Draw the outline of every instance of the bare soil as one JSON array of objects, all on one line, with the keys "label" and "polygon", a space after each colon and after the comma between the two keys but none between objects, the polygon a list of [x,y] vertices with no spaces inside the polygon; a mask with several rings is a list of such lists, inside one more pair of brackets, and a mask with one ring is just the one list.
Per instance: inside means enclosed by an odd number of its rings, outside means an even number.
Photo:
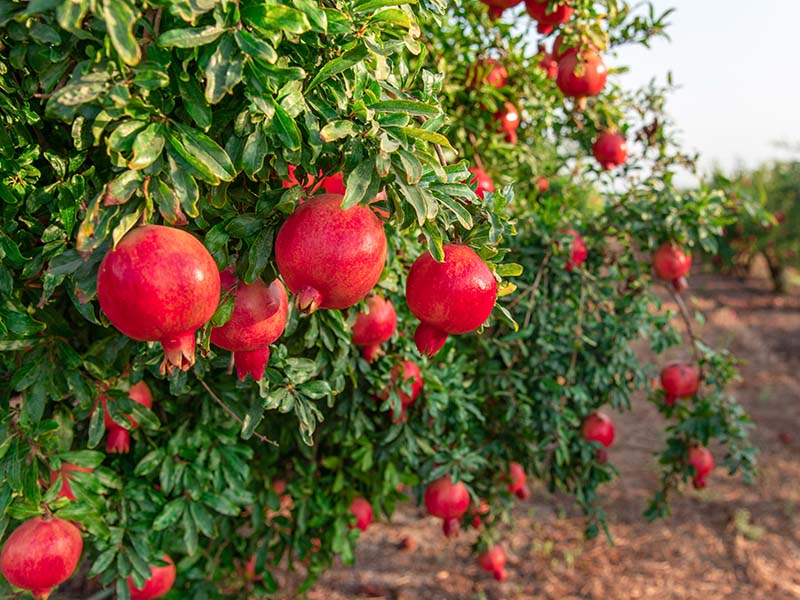
[{"label": "bare soil", "polygon": [[[760,279],[743,281],[712,276],[695,276],[688,304],[704,313],[707,323],[698,331],[706,341],[729,348],[744,361],[741,380],[732,391],[755,421],[754,442],[760,449],[760,477],[750,487],[718,467],[704,491],[686,489],[672,499],[672,517],[650,525],[640,516],[659,479],[654,456],[662,440],[663,420],[649,402],[637,401],[631,413],[614,415],[618,438],[609,455],[620,473],[620,479],[605,488],[604,505],[614,540],[613,547],[603,537],[587,542],[582,535],[582,519],[572,506],[534,486],[531,499],[518,505],[515,525],[505,530],[504,546],[509,556],[509,580],[500,584],[479,569],[470,552],[474,532],[449,541],[442,536],[439,523],[410,505],[402,508],[389,523],[374,524],[358,543],[357,567],[339,567],[325,575],[310,595],[311,600],[341,600],[359,598],[402,600],[696,600],[787,600],[800,598],[800,325],[800,293],[797,288],[783,296],[772,295],[768,281]],[[406,537],[416,546],[411,552],[401,546]]]}]

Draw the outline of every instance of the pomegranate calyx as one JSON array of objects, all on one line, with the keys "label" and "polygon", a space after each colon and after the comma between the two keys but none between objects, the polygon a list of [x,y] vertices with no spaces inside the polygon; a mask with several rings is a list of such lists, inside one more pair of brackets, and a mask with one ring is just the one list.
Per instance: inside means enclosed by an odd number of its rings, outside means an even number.
[{"label": "pomegranate calyx", "polygon": [[447,340],[448,334],[441,330],[426,323],[421,322],[416,329],[414,335],[414,341],[420,353],[430,358],[434,356],[443,346]]},{"label": "pomegranate calyx", "polygon": [[46,589],[35,590],[31,590],[31,593],[36,600],[47,600],[52,592],[52,588],[44,588]]},{"label": "pomegranate calyx", "polygon": [[122,427],[109,427],[106,443],[106,452],[112,454],[127,454],[130,450],[130,432]]},{"label": "pomegranate calyx", "polygon": [[195,331],[182,333],[174,338],[160,340],[162,346],[164,350],[164,359],[160,366],[160,372],[171,377],[176,367],[181,371],[188,371],[193,365],[195,361]]},{"label": "pomegranate calyx", "polygon": [[307,287],[299,292],[295,297],[295,307],[302,312],[309,315],[314,313],[318,309],[322,302],[322,297],[319,291],[313,288]]},{"label": "pomegranate calyx", "polygon": [[244,381],[249,374],[255,381],[260,381],[263,377],[270,355],[270,351],[269,346],[259,349],[247,351],[236,351],[233,353],[237,374],[240,381]]},{"label": "pomegranate calyx", "polygon": [[378,359],[381,356],[385,354],[380,343],[375,343],[362,346],[362,355],[365,360],[369,363],[371,363]]}]

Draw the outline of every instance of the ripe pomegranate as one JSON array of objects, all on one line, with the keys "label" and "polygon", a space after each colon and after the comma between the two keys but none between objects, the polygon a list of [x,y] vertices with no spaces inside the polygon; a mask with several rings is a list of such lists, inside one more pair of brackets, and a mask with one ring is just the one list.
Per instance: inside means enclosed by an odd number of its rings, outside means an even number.
[{"label": "ripe pomegranate", "polygon": [[665,403],[672,406],[678,398],[688,398],[694,396],[697,392],[699,387],[700,375],[699,369],[695,366],[690,364],[676,362],[668,365],[663,368],[660,374],[660,378],[662,386],[665,392]]},{"label": "ripe pomegranate", "polygon": [[100,306],[112,324],[125,335],[139,341],[159,341],[164,348],[165,358],[160,370],[171,374],[175,368],[186,371],[195,363],[195,331],[212,317],[219,303],[220,293],[219,273],[213,258],[199,240],[183,230],[157,225],[143,225],[132,230],[102,259],[97,276],[97,292]]},{"label": "ripe pomegranate", "polygon": [[77,527],[69,522],[47,515],[32,518],[23,523],[8,536],[0,553],[0,570],[10,584],[30,591],[36,600],[46,600],[52,589],[65,581],[74,573],[79,561],[83,545],[81,534]]},{"label": "ripe pomegranate", "polygon": [[495,187],[493,181],[486,171],[478,167],[473,167],[468,170],[475,176],[468,182],[472,185],[476,185],[476,194],[482,199],[484,199],[487,192],[495,192]]},{"label": "ripe pomegranate", "polygon": [[[411,393],[410,395],[402,390],[398,390],[398,394],[400,398],[403,410],[407,409],[416,399],[419,395],[423,387],[423,379],[421,371],[418,365],[411,361],[405,360],[393,368],[391,374],[391,379],[394,384],[402,371],[403,382],[404,384],[410,380]],[[388,398],[389,390],[385,390],[381,399],[384,401]],[[403,385],[407,388],[409,386]]]},{"label": "ripe pomegranate", "polygon": [[385,264],[387,249],[386,237],[380,219],[367,207],[355,206],[345,210],[340,209],[342,195],[326,194],[313,197],[301,204],[282,226],[275,241],[275,257],[278,269],[288,287],[295,295],[295,306],[303,312],[310,314],[319,308],[342,309],[351,306],[367,295],[377,282]]},{"label": "ripe pomegranate", "polygon": [[515,492],[516,496],[521,500],[526,500],[530,497],[531,493],[529,487],[526,485],[519,489]]},{"label": "ripe pomegranate", "polygon": [[518,140],[516,131],[520,123],[520,116],[516,107],[511,102],[505,102],[503,109],[494,115],[496,119],[500,120],[500,128],[505,134],[505,140],[509,143],[516,144]]},{"label": "ripe pomegranate", "polygon": [[570,248],[570,258],[565,266],[566,271],[571,271],[576,267],[580,266],[588,257],[588,250],[584,240],[580,234],[573,229],[567,229],[564,233],[568,234],[574,238]]},{"label": "ripe pomegranate", "polygon": [[714,470],[714,461],[713,456],[709,450],[702,446],[696,445],[689,448],[688,459],[689,465],[694,468],[695,474],[692,482],[695,489],[701,489],[706,487],[706,478]]},{"label": "ripe pomegranate", "polygon": [[558,69],[557,84],[564,95],[568,97],[580,98],[598,95],[605,86],[607,78],[607,70],[601,56],[592,50],[586,50],[581,53],[568,53],[558,60]]},{"label": "ripe pomegranate", "polygon": [[344,176],[343,172],[338,172],[330,176],[325,177],[321,180],[318,187],[326,192],[326,194],[333,194],[344,195],[346,191],[346,187],[344,181]]},{"label": "ripe pomegranate", "polygon": [[452,483],[450,477],[446,475],[429,484],[425,491],[424,498],[426,508],[429,514],[444,519],[443,530],[448,537],[460,527],[460,519],[468,509],[470,500],[468,490],[462,482]]},{"label": "ripe pomegranate", "polygon": [[684,253],[678,245],[672,242],[664,242],[656,251],[653,256],[653,268],[657,277],[661,279],[671,281],[674,289],[679,292],[684,291],[688,286],[685,277],[690,271],[692,262],[689,254]]},{"label": "ripe pomegranate", "polygon": [[363,532],[367,530],[373,519],[373,510],[371,505],[367,500],[362,497],[355,497],[350,506],[350,511],[356,518],[356,522],[355,526],[350,526],[351,530],[354,527],[359,529]]},{"label": "ripe pomegranate", "polygon": [[544,53],[542,58],[538,65],[545,70],[549,79],[557,79],[558,75],[558,62],[556,61],[551,53]]},{"label": "ripe pomegranate", "polygon": [[60,471],[51,472],[50,479],[50,485],[54,484],[60,474],[62,478],[62,484],[57,496],[67,498],[73,501],[77,501],[71,489],[70,483],[70,479],[72,479],[71,473],[76,471],[81,472],[93,472],[92,468],[83,467],[69,463],[63,461]]},{"label": "ripe pomegranate", "polygon": [[[126,429],[113,420],[108,409],[108,403],[114,400],[101,395],[101,400],[104,411],[104,423],[107,431],[106,450],[109,453],[117,453],[121,454],[130,452],[130,431],[138,427],[138,423],[129,414],[127,417],[130,422],[130,429]],[[150,390],[143,380],[130,387],[129,394],[130,399],[148,408],[152,408],[153,399]]]},{"label": "ripe pomegranate", "polygon": [[515,6],[521,3],[523,0],[481,0],[488,8],[488,17],[493,20],[500,18],[504,10]]},{"label": "ripe pomegranate", "polygon": [[625,163],[628,156],[626,139],[621,134],[608,132],[603,132],[598,137],[592,147],[592,151],[595,158],[605,170],[610,170]]},{"label": "ripe pomegranate", "polygon": [[507,560],[506,554],[500,545],[493,545],[477,558],[482,569],[493,574],[500,582],[505,579],[505,567]]},{"label": "ripe pomegranate", "polygon": [[573,14],[575,10],[569,6],[569,2],[561,2],[551,9],[549,6],[550,0],[525,0],[526,9],[530,17],[538,21],[540,25],[550,26],[550,29],[544,32],[540,30],[540,33],[548,33],[552,30],[552,26],[561,25],[567,23]]},{"label": "ripe pomegranate", "polygon": [[[615,431],[613,423],[609,417],[603,413],[598,411],[588,416],[582,427],[582,435],[585,440],[592,442],[598,442],[606,448],[610,447],[614,440],[615,435]],[[607,458],[607,453],[602,449],[598,449],[597,460],[602,463],[606,462]]]},{"label": "ripe pomegranate", "polygon": [[473,503],[470,504],[469,513],[473,518],[471,523],[473,527],[477,529],[481,527],[482,523],[482,515],[488,515],[490,511],[490,508],[488,504],[485,500],[481,500],[477,506]]},{"label": "ripe pomegranate", "polygon": [[352,339],[354,344],[362,347],[362,356],[370,363],[377,359],[381,352],[381,344],[389,340],[397,329],[397,316],[392,302],[378,295],[372,295],[366,299],[367,313],[358,313],[352,329],[353,334]]},{"label": "ripe pomegranate", "polygon": [[229,268],[220,273],[222,287],[234,295],[234,307],[230,318],[224,325],[211,329],[211,342],[223,349],[232,351],[238,377],[242,381],[249,375],[258,382],[262,379],[270,354],[269,345],[278,339],[284,330],[288,314],[288,301],[285,289],[282,283],[276,279],[268,286],[259,278],[249,285],[239,281],[233,273],[233,269]]},{"label": "ripe pomegranate", "polygon": [[406,299],[409,309],[421,322],[413,335],[418,350],[431,358],[443,346],[449,334],[464,334],[475,330],[487,319],[493,308],[497,293],[497,283],[490,269],[472,249],[465,245],[448,244],[443,247],[445,257],[442,263],[436,262],[430,253],[426,252],[417,259],[409,271],[406,286]]},{"label": "ripe pomegranate", "polygon": [[510,482],[507,487],[509,492],[516,494],[526,486],[527,476],[522,465],[516,462],[510,462],[509,474]]},{"label": "ripe pomegranate", "polygon": [[498,89],[505,87],[508,77],[508,72],[501,62],[492,58],[483,58],[470,68],[467,75],[467,85],[471,87],[480,87],[483,85],[490,85]]},{"label": "ripe pomegranate", "polygon": [[128,577],[128,587],[130,592],[131,600],[150,600],[162,597],[170,591],[176,579],[176,568],[172,559],[166,554],[161,558],[169,564],[162,566],[156,566],[150,565],[151,575],[146,581],[143,588],[136,587],[131,576]]},{"label": "ripe pomegranate", "polygon": [[537,180],[537,185],[539,193],[544,193],[548,191],[550,186],[549,180],[544,176],[540,176]]}]

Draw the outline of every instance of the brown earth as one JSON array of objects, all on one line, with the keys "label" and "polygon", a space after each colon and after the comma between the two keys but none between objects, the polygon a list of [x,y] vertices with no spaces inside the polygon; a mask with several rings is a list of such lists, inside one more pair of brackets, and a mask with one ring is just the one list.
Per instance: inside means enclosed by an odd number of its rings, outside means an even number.
[{"label": "brown earth", "polygon": [[[800,292],[775,297],[766,280],[738,280],[704,276],[693,278],[689,304],[704,313],[707,323],[698,331],[706,341],[728,348],[745,361],[741,368],[742,380],[732,391],[755,421],[754,442],[760,449],[760,476],[750,487],[718,467],[704,491],[686,490],[672,498],[672,517],[649,525],[640,515],[659,480],[654,455],[662,440],[663,421],[652,405],[638,400],[630,414],[614,415],[618,436],[609,456],[621,474],[618,481],[606,487],[604,505],[615,544],[611,547],[603,537],[588,542],[582,538],[582,518],[569,503],[550,497],[543,489],[534,487],[532,499],[518,506],[515,525],[505,529],[503,543],[509,556],[509,579],[501,585],[479,569],[469,550],[475,533],[447,542],[438,523],[410,505],[401,509],[390,523],[374,524],[359,542],[356,568],[339,567],[326,574],[310,595],[311,600],[341,600],[359,598],[403,600],[633,600],[787,600],[800,598],[800,339]],[[405,537],[414,541],[414,551],[400,548]]]}]

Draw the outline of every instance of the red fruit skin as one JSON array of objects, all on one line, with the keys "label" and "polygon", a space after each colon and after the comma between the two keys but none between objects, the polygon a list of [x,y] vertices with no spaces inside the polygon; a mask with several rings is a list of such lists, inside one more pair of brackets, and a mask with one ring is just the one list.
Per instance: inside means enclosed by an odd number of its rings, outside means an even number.
[{"label": "red fruit skin", "polygon": [[469,493],[463,482],[452,483],[450,477],[446,475],[429,484],[424,495],[425,506],[430,515],[444,519],[460,519],[469,507]]},{"label": "red fruit skin", "polygon": [[77,527],[71,523],[54,517],[45,517],[37,516],[23,523],[8,536],[0,553],[0,572],[14,586],[31,591],[35,598],[43,600],[49,596],[52,588],[64,582],[74,573],[79,561],[83,545],[81,534]]},{"label": "red fruit skin", "polygon": [[626,162],[628,156],[627,143],[624,137],[620,134],[605,132],[599,135],[592,147],[592,151],[595,158],[605,170],[610,170]]},{"label": "red fruit skin", "polygon": [[486,171],[478,167],[473,167],[468,170],[475,176],[468,182],[472,185],[476,185],[476,193],[480,199],[484,199],[487,192],[495,192],[495,187],[493,181]]},{"label": "red fruit skin", "polygon": [[350,526],[351,529],[355,527],[363,532],[367,530],[373,519],[373,510],[371,505],[367,500],[362,497],[355,497],[350,506],[350,510],[356,518],[356,522],[355,526]]},{"label": "red fruit skin", "polygon": [[443,534],[448,538],[456,537],[460,534],[461,530],[461,523],[459,519],[454,518],[452,519],[445,519],[442,524]]},{"label": "red fruit skin", "polygon": [[527,476],[522,465],[516,462],[511,462],[509,469],[509,476],[511,480],[507,487],[508,491],[515,494],[526,486]]},{"label": "red fruit skin", "polygon": [[199,240],[183,230],[157,225],[144,225],[135,228],[123,237],[115,249],[109,251],[100,264],[97,280],[97,293],[101,308],[112,324],[126,336],[139,341],[159,341],[165,350],[165,359],[161,366],[161,371],[171,374],[175,368],[186,371],[195,363],[195,332],[213,316],[220,300],[220,279],[215,261]]},{"label": "red fruit skin", "polygon": [[505,9],[511,8],[521,3],[523,0],[479,0],[484,4],[488,6],[489,10],[488,12],[490,19],[494,20],[500,17]]},{"label": "red fruit skin", "polygon": [[219,273],[223,289],[231,291],[234,295],[234,307],[230,318],[224,325],[211,329],[211,342],[223,349],[233,352],[238,378],[243,381],[249,373],[257,382],[262,379],[269,356],[269,345],[277,340],[284,331],[288,314],[288,298],[283,284],[276,279],[268,287],[261,279],[257,279],[250,285],[245,284],[237,279],[230,268]]},{"label": "red fruit skin", "polygon": [[[106,451],[112,454],[117,453],[122,454],[130,452],[130,431],[138,427],[138,423],[129,415],[127,416],[131,426],[129,431],[117,424],[112,418],[107,407],[108,400],[105,396],[101,396],[101,400],[104,412],[104,422],[107,432],[106,447]],[[129,394],[130,399],[144,406],[149,409],[152,408],[153,400],[152,395],[148,387],[144,381],[140,381],[130,387]]]},{"label": "red fruit skin", "polygon": [[660,374],[661,384],[664,390],[666,403],[670,405],[674,403],[677,398],[688,398],[694,396],[699,389],[700,375],[699,369],[695,366],[690,364],[676,362],[668,365],[663,368]]},{"label": "red fruit skin", "polygon": [[557,84],[564,96],[578,98],[598,95],[604,89],[607,79],[607,69],[600,55],[593,51],[587,50],[582,53],[580,60],[578,53],[570,53],[559,59],[558,68]]},{"label": "red fruit skin", "polygon": [[543,25],[548,26],[553,26],[567,23],[574,13],[574,9],[570,7],[568,2],[558,4],[554,9],[550,10],[548,5],[550,0],[525,0],[526,8],[529,15]]},{"label": "red fruit skin", "polygon": [[531,493],[530,490],[527,485],[519,489],[515,492],[516,496],[521,500],[526,500],[530,497]]},{"label": "red fruit skin", "polygon": [[553,79],[557,79],[558,73],[558,63],[555,59],[551,53],[544,53],[542,59],[539,63],[539,66],[547,72],[548,78]]},{"label": "red fruit skin", "polygon": [[346,187],[344,183],[344,175],[342,172],[338,172],[322,179],[319,186],[327,194],[333,194],[344,195],[346,191]]},{"label": "red fruit skin", "polygon": [[588,250],[584,240],[580,234],[573,229],[567,229],[564,233],[571,235],[574,239],[571,245],[570,258],[565,266],[565,270],[570,271],[579,266],[588,259]]},{"label": "red fruit skin", "polygon": [[[508,71],[498,60],[491,58],[485,58],[479,60],[475,65],[470,68],[467,79],[467,85],[471,87],[479,87],[482,85],[490,85],[499,90],[507,85]],[[483,75],[483,79],[481,81],[481,75]]]},{"label": "red fruit skin", "polygon": [[505,134],[505,140],[509,143],[516,144],[518,140],[516,131],[520,123],[520,116],[515,106],[509,102],[504,103],[504,109],[494,115],[496,119],[500,120],[501,124],[501,129]]},{"label": "red fruit skin", "polygon": [[93,469],[83,467],[69,463],[64,462],[62,464],[60,472],[51,472],[50,479],[50,485],[53,485],[60,474],[62,478],[62,484],[58,496],[67,498],[73,501],[77,501],[72,491],[69,480],[71,479],[70,473],[75,471],[82,472],[93,472]]},{"label": "red fruit skin", "polygon": [[281,227],[275,242],[275,256],[278,269],[289,289],[295,294],[295,305],[301,311],[311,313],[318,308],[343,309],[353,305],[367,295],[377,283],[385,264],[387,249],[386,236],[381,222],[371,209],[363,206],[355,206],[343,211],[340,207],[343,196],[326,194],[313,197],[300,205]]},{"label": "red fruit skin", "polygon": [[135,587],[131,576],[128,577],[128,587],[130,591],[131,600],[150,600],[162,597],[168,593],[174,584],[176,577],[176,571],[175,564],[169,556],[164,553],[163,560],[169,564],[162,566],[150,566],[151,572],[151,577],[145,582],[144,587],[140,589]]},{"label": "red fruit skin", "polygon": [[395,332],[397,327],[397,318],[395,309],[391,301],[377,295],[372,295],[366,300],[367,312],[358,314],[354,323],[352,331],[352,340],[354,344],[362,347],[362,353],[365,359],[371,363],[379,356],[381,344],[389,340]]},{"label": "red fruit skin", "polygon": [[438,264],[428,251],[420,256],[410,268],[406,285],[406,299],[409,309],[421,322],[416,331],[414,337],[417,347],[421,353],[432,356],[442,347],[448,334],[464,334],[475,330],[483,324],[493,309],[497,294],[497,283],[490,269],[470,247],[461,245],[448,244],[443,247],[445,257],[444,262]]},{"label": "red fruit skin", "polygon": [[492,574],[497,581],[501,582],[505,581],[508,577],[508,572],[504,569],[500,570],[496,571]]},{"label": "red fruit skin", "polygon": [[713,456],[709,450],[702,446],[696,445],[689,448],[688,459],[689,464],[695,469],[695,475],[692,481],[694,489],[701,489],[706,487],[706,482],[707,478],[712,472],[715,466]]},{"label": "red fruit skin", "polygon": [[479,564],[484,571],[496,573],[504,570],[507,560],[506,554],[501,546],[497,545],[494,545],[478,557]]},{"label": "red fruit skin", "polygon": [[690,272],[692,263],[691,256],[683,252],[677,244],[670,242],[664,242],[656,251],[653,256],[653,268],[657,277],[664,280],[672,281],[684,277]]},{"label": "red fruit skin", "polygon": [[548,191],[550,187],[549,181],[545,176],[540,176],[537,180],[537,186],[540,193],[544,193]]},{"label": "red fruit skin", "polygon": [[[403,382],[407,382],[411,379],[411,395],[401,390],[397,390],[400,398],[403,410],[404,411],[414,402],[421,392],[424,384],[421,370],[417,364],[411,361],[406,360],[395,366],[392,370],[392,382],[396,382],[397,378],[402,372]],[[383,392],[382,400],[384,401],[388,398],[389,390]]]},{"label": "red fruit skin", "polygon": [[611,446],[614,440],[615,435],[615,431],[613,423],[609,417],[601,412],[595,412],[588,416],[582,427],[582,435],[587,441],[594,442],[598,442],[607,448]]}]

